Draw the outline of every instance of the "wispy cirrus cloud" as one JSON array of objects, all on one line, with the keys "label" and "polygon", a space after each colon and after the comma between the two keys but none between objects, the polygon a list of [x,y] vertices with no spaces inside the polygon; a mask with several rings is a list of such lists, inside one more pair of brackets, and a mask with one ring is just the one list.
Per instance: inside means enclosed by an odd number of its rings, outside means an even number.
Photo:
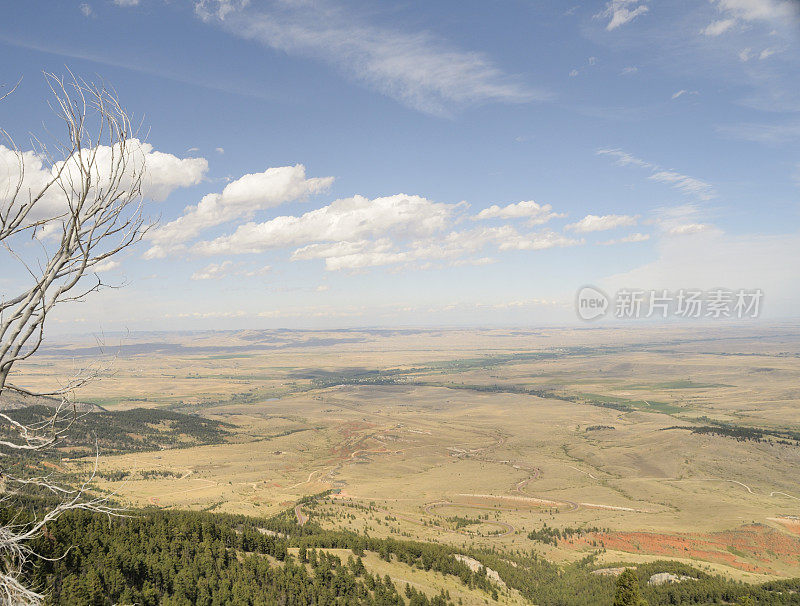
[{"label": "wispy cirrus cloud", "polygon": [[659,208],[654,211],[652,221],[661,231],[665,236],[681,236],[694,234],[702,232],[711,231],[715,229],[713,225],[703,222],[705,212],[695,204],[685,204],[677,206]]},{"label": "wispy cirrus cloud", "polygon": [[319,3],[274,1],[261,10],[251,7],[247,1],[217,0],[202,0],[196,4],[196,14],[205,21],[218,24],[236,36],[256,41],[272,49],[328,63],[352,78],[416,110],[435,115],[448,115],[460,107],[485,103],[524,103],[552,98],[550,94],[527,85],[520,78],[507,74],[482,53],[457,49],[429,32],[408,32],[368,23],[341,7],[325,2]]},{"label": "wispy cirrus cloud", "polygon": [[610,0],[603,11],[594,16],[597,18],[608,18],[609,20],[605,28],[610,31],[615,29],[630,22],[649,11],[646,0]]},{"label": "wispy cirrus cloud", "polygon": [[747,22],[762,22],[773,23],[787,19],[796,19],[800,14],[797,3],[793,0],[713,0],[719,11],[727,18]]},{"label": "wispy cirrus cloud", "polygon": [[732,29],[736,24],[736,19],[730,18],[725,18],[714,21],[702,29],[700,32],[707,36],[714,37],[718,36]]},{"label": "wispy cirrus cloud", "polygon": [[800,16],[800,10],[795,0],[710,0],[716,7],[720,14],[720,18],[711,22],[701,30],[702,34],[711,37],[716,37],[731,31],[739,29],[748,24],[761,22],[771,26],[798,20]]},{"label": "wispy cirrus cloud", "polygon": [[644,160],[618,149],[599,149],[596,154],[614,158],[617,165],[622,166],[634,166],[646,169],[652,172],[648,179],[654,181],[667,184],[683,193],[704,201],[712,199],[717,195],[713,186],[705,181],[671,170],[665,169],[656,164]]},{"label": "wispy cirrus cloud", "polygon": [[656,172],[648,178],[651,180],[668,184],[686,194],[692,195],[702,200],[708,200],[716,196],[713,186],[706,182],[674,171],[664,170]]}]

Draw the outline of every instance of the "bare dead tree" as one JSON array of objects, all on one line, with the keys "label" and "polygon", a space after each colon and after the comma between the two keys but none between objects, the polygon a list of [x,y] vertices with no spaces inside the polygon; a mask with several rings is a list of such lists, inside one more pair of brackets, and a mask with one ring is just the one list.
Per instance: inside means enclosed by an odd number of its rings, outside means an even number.
[{"label": "bare dead tree", "polygon": [[95,472],[82,485],[73,487],[49,477],[21,477],[4,464],[12,453],[43,453],[58,443],[77,419],[74,391],[93,377],[93,372],[80,373],[48,392],[37,393],[11,383],[15,367],[35,354],[43,343],[46,320],[56,306],[81,300],[106,286],[96,270],[142,238],[150,226],[143,214],[142,182],[144,175],[144,156],[130,120],[113,90],[71,76],[68,80],[44,74],[52,95],[50,104],[66,131],[53,144],[32,136],[32,151],[22,151],[6,130],[0,131],[0,230],[0,264],[3,276],[21,285],[15,293],[0,292],[0,395],[7,391],[29,396],[45,396],[55,399],[50,417],[32,425],[16,421],[12,412],[0,413],[5,439],[0,439],[0,504],[24,488],[35,487],[58,497],[57,504],[27,520],[0,525],[0,602],[12,604],[39,604],[43,596],[22,583],[24,565],[36,556],[30,545],[49,523],[68,510],[83,509],[114,515],[118,512],[104,500],[86,492]]}]

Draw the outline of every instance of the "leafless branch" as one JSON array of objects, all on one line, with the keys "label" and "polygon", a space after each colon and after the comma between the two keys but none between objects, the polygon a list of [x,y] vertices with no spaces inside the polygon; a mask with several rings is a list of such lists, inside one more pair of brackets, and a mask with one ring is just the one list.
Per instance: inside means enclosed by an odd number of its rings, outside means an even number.
[{"label": "leafless branch", "polygon": [[[4,429],[0,443],[0,503],[24,490],[43,490],[58,497],[58,504],[29,520],[0,524],[0,604],[39,604],[43,597],[21,581],[26,563],[37,556],[29,545],[51,522],[69,510],[86,510],[112,516],[123,514],[104,497],[91,496],[89,487],[97,472],[97,457],[91,475],[77,488],[50,476],[15,477],[3,462],[9,454],[42,453],[62,440],[78,418],[73,392],[106,370],[102,368],[84,369],[58,387],[39,393],[9,382],[13,368],[36,353],[44,341],[46,320],[55,306],[81,300],[106,286],[96,273],[99,265],[141,240],[151,226],[143,214],[142,188],[145,156],[130,120],[112,88],[87,82],[71,73],[67,80],[48,73],[44,76],[52,94],[50,104],[66,134],[48,143],[32,135],[33,151],[22,151],[8,132],[0,128],[0,162],[5,162],[5,172],[12,174],[3,191],[0,181],[0,255],[4,251],[10,263],[2,266],[22,284],[16,293],[0,293],[0,391],[57,398],[49,417],[36,423],[21,423],[12,412],[0,412],[0,424]],[[14,275],[10,270],[11,262],[19,269]],[[15,85],[0,101],[17,89]]]}]

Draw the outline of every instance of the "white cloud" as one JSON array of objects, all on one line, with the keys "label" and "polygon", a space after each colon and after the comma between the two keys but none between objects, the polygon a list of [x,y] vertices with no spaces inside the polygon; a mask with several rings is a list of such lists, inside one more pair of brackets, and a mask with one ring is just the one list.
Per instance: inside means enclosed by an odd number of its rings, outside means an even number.
[{"label": "white cloud", "polygon": [[718,36],[728,31],[736,24],[736,20],[732,18],[728,18],[726,19],[721,19],[713,22],[701,30],[704,35],[714,37]]},{"label": "white cloud", "polygon": [[89,17],[93,14],[93,10],[91,6],[90,5],[86,3],[81,3],[83,4],[80,4],[79,8],[84,17]]},{"label": "white cloud", "polygon": [[654,173],[648,179],[669,184],[673,187],[687,194],[691,194],[702,200],[709,200],[716,196],[713,186],[701,180],[678,173],[674,171],[668,171],[662,170]]},{"label": "white cloud", "polygon": [[480,258],[463,259],[459,259],[452,262],[452,266],[456,267],[465,266],[481,266],[493,264],[497,262],[497,259],[490,257],[478,257]]},{"label": "white cloud", "polygon": [[759,60],[764,60],[778,52],[776,49],[772,48],[766,48],[759,53]]},{"label": "white cloud", "polygon": [[597,18],[609,18],[606,29],[610,31],[615,29],[632,21],[636,18],[648,12],[649,8],[646,5],[646,0],[611,0],[607,2],[605,10],[594,16]]},{"label": "white cloud", "polygon": [[674,93],[671,97],[672,101],[673,100],[677,99],[685,95],[695,95],[699,94],[698,91],[690,91],[683,89]]},{"label": "white cloud", "polygon": [[141,0],[113,0],[114,4],[121,7],[129,7],[138,6]]},{"label": "white cloud", "polygon": [[360,15],[346,12],[343,7],[327,2],[299,2],[271,1],[264,10],[247,10],[245,3],[235,3],[225,0],[202,0],[196,4],[196,13],[206,21],[213,21],[239,37],[255,40],[273,49],[295,55],[310,57],[330,64],[372,88],[410,107],[431,114],[448,115],[453,107],[490,102],[519,103],[548,99],[551,95],[535,90],[503,72],[482,54],[454,49],[429,33],[407,33],[366,23]]},{"label": "white cloud", "polygon": [[239,226],[232,234],[196,244],[193,250],[200,254],[231,254],[260,252],[265,250],[322,241],[349,242],[390,234],[402,237],[426,236],[442,230],[448,225],[449,218],[459,205],[435,203],[422,197],[398,194],[371,200],[361,196],[337,200],[331,204],[299,216],[280,216],[262,223],[249,223]]},{"label": "white cloud", "polygon": [[[124,189],[130,187],[135,176],[145,169],[142,181],[142,194],[145,199],[159,202],[165,200],[175,189],[196,185],[201,181],[208,167],[206,159],[200,158],[179,158],[173,155],[155,150],[152,145],[133,138],[126,142],[127,166],[115,185]],[[22,152],[24,167],[24,178],[20,195],[26,196],[40,192],[55,176],[60,167],[65,166],[59,179],[69,191],[71,182],[80,182],[78,160],[74,155],[66,163],[60,162],[49,168],[44,158],[31,151]],[[14,151],[0,144],[0,208],[7,204],[20,176],[18,159]],[[92,168],[92,181],[95,187],[103,187],[110,180],[113,158],[120,156],[120,148],[101,145],[94,150],[95,163]],[[50,187],[37,206],[31,219],[42,219],[55,216],[66,208],[66,195],[57,185]],[[83,154],[84,162],[90,154]]]},{"label": "white cloud", "polygon": [[576,231],[578,233],[586,233],[600,231],[604,231],[620,227],[636,225],[637,221],[637,217],[628,215],[607,215],[599,216],[589,214],[578,222],[567,225],[565,229]]},{"label": "white cloud", "polygon": [[576,69],[574,69],[569,72],[569,77],[576,77],[579,75],[579,71]]},{"label": "white cloud", "polygon": [[215,150],[217,153],[221,155],[225,153],[225,152],[224,148],[220,147],[216,147]]},{"label": "white cloud", "polygon": [[221,193],[216,193],[205,195],[197,205],[188,207],[182,216],[162,226],[147,236],[153,245],[146,253],[147,258],[163,257],[170,252],[181,250],[183,245],[207,229],[240,218],[252,218],[256,212],[327,190],[333,181],[332,177],[306,179],[304,165],[297,165],[285,167],[270,168],[261,173],[247,174],[228,184]]},{"label": "white cloud", "polygon": [[194,280],[206,280],[223,278],[228,276],[233,265],[233,261],[225,261],[219,264],[215,263],[212,263],[200,270],[192,274],[191,279]]},{"label": "white cloud", "polygon": [[700,31],[707,36],[718,36],[730,30],[741,23],[748,23],[761,22],[770,25],[780,25],[797,20],[800,16],[800,10],[795,0],[711,0],[716,6],[723,18],[714,21]]},{"label": "white cloud", "polygon": [[666,232],[669,235],[685,235],[703,232],[712,229],[711,225],[696,223],[691,223],[687,224],[677,225],[667,229]]},{"label": "white cloud", "polygon": [[508,205],[504,207],[493,205],[480,211],[477,215],[473,216],[471,220],[500,219],[512,219],[527,218],[529,225],[538,225],[543,224],[555,218],[562,218],[567,215],[553,212],[550,204],[540,205],[533,201],[521,201],[521,202]]},{"label": "white cloud", "polygon": [[712,225],[702,222],[704,213],[696,204],[686,204],[677,206],[660,208],[654,211],[655,217],[653,221],[666,236],[679,236],[693,234],[713,230],[715,229]]},{"label": "white cloud", "polygon": [[650,239],[650,234],[634,233],[627,236],[602,242],[599,244],[607,246],[625,243],[635,243],[642,242],[646,241]]},{"label": "white cloud", "polygon": [[775,22],[797,18],[798,14],[797,3],[792,0],[716,0],[716,4],[719,11],[735,19],[750,22],[754,21]]},{"label": "white cloud", "polygon": [[559,247],[569,247],[579,245],[584,243],[584,241],[571,238],[550,230],[542,232],[521,235],[504,239],[499,246],[499,250],[542,250]]},{"label": "white cloud", "polygon": [[619,149],[599,149],[596,154],[613,157],[618,166],[634,166],[650,170],[653,174],[647,179],[668,184],[685,194],[694,196],[701,200],[709,200],[716,196],[715,188],[710,184],[699,179],[670,170],[666,170],[653,163],[645,161]]},{"label": "white cloud", "polygon": [[[142,159],[146,170],[143,182],[143,195],[155,201],[163,201],[176,189],[196,185],[200,183],[208,169],[208,162],[203,158],[189,158],[181,159],[171,154],[156,151],[151,144],[132,139],[128,144],[138,148],[135,153]],[[101,145],[102,152],[110,156],[111,148]]]},{"label": "white cloud", "polygon": [[628,67],[624,67],[620,73],[622,75],[630,75],[634,74],[638,72],[638,67],[634,66],[626,66]]},{"label": "white cloud", "polygon": [[741,50],[738,54],[739,59],[743,62],[746,62],[754,56],[752,49],[748,47]]},{"label": "white cloud", "polygon": [[617,165],[622,166],[638,166],[638,167],[654,169],[657,168],[653,164],[645,161],[619,149],[601,149],[596,152],[599,155],[604,155],[614,157]]},{"label": "white cloud", "polygon": [[239,274],[248,277],[252,277],[263,276],[268,274],[272,272],[272,267],[269,265],[265,265],[255,269],[239,272]]},{"label": "white cloud", "polygon": [[92,267],[92,271],[96,273],[106,272],[111,271],[120,267],[120,263],[118,261],[111,259],[107,260],[97,264]]},{"label": "white cloud", "polygon": [[433,267],[432,262],[447,262],[450,266],[490,264],[496,261],[490,257],[466,258],[490,246],[502,251],[544,250],[549,248],[572,246],[584,243],[551,231],[521,234],[513,226],[505,225],[500,227],[482,228],[451,232],[444,235],[418,239],[402,247],[387,238],[341,242],[312,244],[296,250],[291,260],[324,259],[328,271],[355,270],[378,266],[397,265],[407,267],[428,268]]}]

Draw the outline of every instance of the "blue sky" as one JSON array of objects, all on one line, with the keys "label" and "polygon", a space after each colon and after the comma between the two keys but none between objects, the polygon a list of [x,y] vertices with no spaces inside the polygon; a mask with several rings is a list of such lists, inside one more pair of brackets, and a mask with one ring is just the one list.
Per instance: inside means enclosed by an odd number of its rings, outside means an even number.
[{"label": "blue sky", "polygon": [[[0,84],[21,86],[0,104],[0,125],[19,141],[51,124],[43,71],[75,74],[114,85],[124,106],[145,124],[150,172],[149,212],[161,221],[144,242],[104,269],[104,280],[127,285],[65,308],[53,320],[58,330],[340,326],[430,324],[529,325],[574,322],[573,299],[578,287],[594,283],[605,289],[763,288],[766,317],[797,316],[800,244],[800,15],[796,2],[784,0],[685,0],[388,2],[91,0],[9,3],[0,26]],[[13,274],[0,277],[0,290],[13,292],[25,277]]]}]

